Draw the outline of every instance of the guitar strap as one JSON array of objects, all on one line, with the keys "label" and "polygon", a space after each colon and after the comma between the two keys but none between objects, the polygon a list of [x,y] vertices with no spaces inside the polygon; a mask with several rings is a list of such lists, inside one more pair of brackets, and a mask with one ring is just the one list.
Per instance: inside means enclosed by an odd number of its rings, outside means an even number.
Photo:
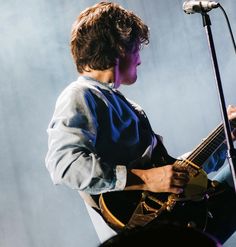
[{"label": "guitar strap", "polygon": [[157,140],[157,144],[153,150],[151,158],[151,162],[154,167],[163,166],[169,164],[173,164],[176,160],[176,159],[169,155],[163,143],[162,138],[162,137],[154,133],[154,134],[158,141]]},{"label": "guitar strap", "polygon": [[98,211],[99,213],[100,209],[98,205],[99,196],[95,195],[91,195],[83,191],[79,191],[79,193],[81,197],[89,206],[93,208],[97,211]]}]

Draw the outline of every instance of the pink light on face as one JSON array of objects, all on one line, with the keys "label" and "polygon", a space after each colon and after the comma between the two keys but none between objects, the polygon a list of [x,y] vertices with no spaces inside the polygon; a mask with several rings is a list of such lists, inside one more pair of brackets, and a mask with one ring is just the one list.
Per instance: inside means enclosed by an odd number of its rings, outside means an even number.
[{"label": "pink light on face", "polygon": [[134,83],[137,79],[137,65],[138,67],[141,63],[139,52],[139,50],[137,50],[131,53],[127,53],[124,57],[120,59],[119,69],[120,75],[120,80],[121,84],[130,85]]}]

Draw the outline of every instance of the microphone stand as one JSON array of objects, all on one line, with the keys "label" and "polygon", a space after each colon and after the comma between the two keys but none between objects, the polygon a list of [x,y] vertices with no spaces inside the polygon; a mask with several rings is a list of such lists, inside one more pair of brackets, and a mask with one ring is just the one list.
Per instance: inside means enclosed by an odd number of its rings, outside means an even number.
[{"label": "microphone stand", "polygon": [[215,49],[214,43],[211,30],[211,23],[209,15],[205,12],[200,13],[202,14],[203,25],[205,29],[207,37],[209,49],[210,51],[211,57],[214,73],[216,83],[219,99],[223,121],[225,136],[226,136],[227,150],[227,156],[229,163],[234,185],[234,189],[236,193],[236,179],[235,175],[236,165],[236,150],[234,147],[232,138],[231,134],[231,130],[228,118],[227,113],[224,96],[223,91],[218,64]]}]

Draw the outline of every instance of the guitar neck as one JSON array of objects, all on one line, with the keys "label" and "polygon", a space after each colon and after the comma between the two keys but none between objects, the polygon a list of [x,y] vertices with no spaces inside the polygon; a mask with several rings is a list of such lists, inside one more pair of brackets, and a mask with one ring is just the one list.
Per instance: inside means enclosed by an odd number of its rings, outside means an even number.
[{"label": "guitar neck", "polygon": [[[202,166],[204,162],[206,162],[209,157],[222,145],[225,140],[225,135],[224,128],[223,124],[220,124],[216,129],[212,131],[209,135],[201,144],[197,146],[193,152],[187,157],[187,161],[188,160],[197,165],[200,167]],[[231,120],[230,123],[231,127],[236,127],[236,120]]]}]

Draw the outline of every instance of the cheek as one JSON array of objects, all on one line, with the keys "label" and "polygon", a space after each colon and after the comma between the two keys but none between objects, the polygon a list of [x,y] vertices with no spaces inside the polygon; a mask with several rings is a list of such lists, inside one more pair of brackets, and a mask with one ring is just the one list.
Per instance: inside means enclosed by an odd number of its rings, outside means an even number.
[{"label": "cheek", "polygon": [[131,64],[131,60],[130,59],[126,57],[126,58],[121,61],[120,67],[122,71],[123,71],[127,70],[130,66]]}]

